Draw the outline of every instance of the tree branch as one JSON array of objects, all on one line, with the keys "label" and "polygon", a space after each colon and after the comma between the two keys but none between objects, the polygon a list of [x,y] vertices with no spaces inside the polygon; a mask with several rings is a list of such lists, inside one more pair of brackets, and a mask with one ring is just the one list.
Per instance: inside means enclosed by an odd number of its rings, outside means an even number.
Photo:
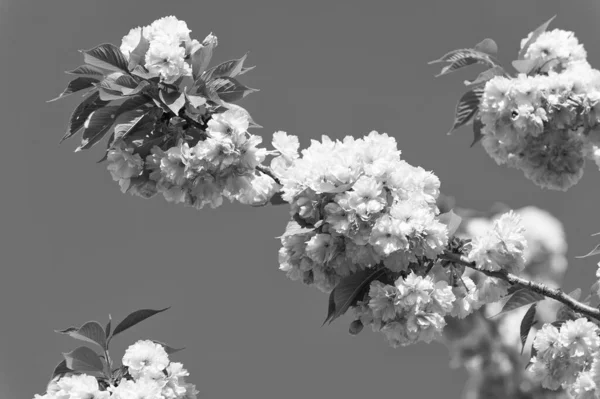
[{"label": "tree branch", "polygon": [[507,272],[503,270],[499,271],[488,271],[477,268],[474,262],[470,262],[464,257],[446,250],[441,258],[448,261],[465,266],[478,271],[488,276],[501,279],[512,285],[519,286],[530,290],[560,302],[577,312],[600,321],[600,309],[581,303],[563,292],[561,289],[551,288],[543,284],[527,280],[523,278]]},{"label": "tree branch", "polygon": [[260,164],[256,166],[256,169],[266,175],[272,178],[278,185],[282,185],[280,181],[269,167]]}]

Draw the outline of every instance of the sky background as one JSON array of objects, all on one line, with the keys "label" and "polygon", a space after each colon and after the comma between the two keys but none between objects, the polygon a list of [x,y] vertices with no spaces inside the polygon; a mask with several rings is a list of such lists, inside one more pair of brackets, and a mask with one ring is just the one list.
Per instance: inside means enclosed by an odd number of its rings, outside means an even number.
[{"label": "sky background", "polygon": [[2,274],[0,281],[0,399],[26,399],[43,392],[52,369],[78,342],[52,331],[93,320],[105,322],[109,313],[118,321],[134,309],[173,307],[116,338],[112,357],[119,359],[127,345],[146,337],[187,349],[172,358],[184,363],[203,398],[344,398],[387,397],[458,398],[464,382],[464,371],[449,369],[447,349],[436,342],[392,350],[383,335],[366,330],[356,338],[346,334],[351,315],[322,328],[328,296],[289,279],[277,267],[278,236],[283,233],[288,217],[288,207],[249,208],[235,203],[200,211],[166,203],[162,198],[146,200],[122,194],[99,160],[104,147],[74,154],[79,138],[58,145],[79,95],[53,103],[44,102],[60,93],[69,81],[63,71],[78,67],[83,60],[78,51],[107,41],[118,45],[131,28],[170,14],[185,20],[198,41],[213,31],[220,40],[213,61],[218,62],[239,57],[249,50],[248,65],[258,65],[242,81],[261,90],[240,102],[264,128],[253,132],[262,134],[268,143],[273,132],[280,129],[299,136],[303,147],[324,133],[332,137],[361,136],[374,129],[395,136],[406,161],[436,172],[442,182],[442,192],[455,196],[459,206],[486,210],[499,200],[515,208],[535,204],[562,219],[568,236],[570,265],[564,289],[588,288],[595,272],[594,260],[573,259],[597,244],[591,234],[600,231],[598,169],[590,164],[581,182],[566,193],[540,189],[524,178],[521,171],[497,166],[479,145],[470,150],[471,132],[467,128],[451,136],[445,135],[452,121],[455,102],[464,90],[461,81],[475,76],[479,68],[435,79],[438,67],[425,64],[454,48],[472,46],[487,36],[496,39],[504,66],[516,57],[520,38],[555,14],[559,14],[552,26],[574,31],[587,48],[592,65],[600,65],[598,1],[516,0],[339,1],[307,0],[164,1],[0,0],[0,34],[2,95],[0,101],[2,128]]}]

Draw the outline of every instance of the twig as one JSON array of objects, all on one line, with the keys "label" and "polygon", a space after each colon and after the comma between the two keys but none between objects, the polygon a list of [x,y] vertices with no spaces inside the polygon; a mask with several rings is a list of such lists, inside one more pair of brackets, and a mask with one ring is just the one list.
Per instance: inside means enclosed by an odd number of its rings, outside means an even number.
[{"label": "twig", "polygon": [[502,279],[512,285],[520,286],[560,302],[577,312],[600,321],[600,309],[581,303],[563,292],[561,289],[551,288],[543,284],[527,280],[523,278],[507,272],[503,270],[499,271],[488,271],[477,268],[474,262],[469,262],[466,258],[447,250],[441,257],[442,259],[471,268],[491,277]]},{"label": "twig", "polygon": [[256,166],[256,169],[266,175],[272,178],[278,185],[282,185],[280,181],[269,167],[262,165],[260,165],[260,164]]}]

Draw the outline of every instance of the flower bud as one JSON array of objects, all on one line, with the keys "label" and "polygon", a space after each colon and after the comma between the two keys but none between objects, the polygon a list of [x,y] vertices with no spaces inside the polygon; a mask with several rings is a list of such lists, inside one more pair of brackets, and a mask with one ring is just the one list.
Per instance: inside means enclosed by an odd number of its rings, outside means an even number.
[{"label": "flower bud", "polygon": [[349,329],[349,333],[354,336],[359,334],[362,330],[364,326],[360,319],[356,319],[358,320],[354,320],[350,325]]}]

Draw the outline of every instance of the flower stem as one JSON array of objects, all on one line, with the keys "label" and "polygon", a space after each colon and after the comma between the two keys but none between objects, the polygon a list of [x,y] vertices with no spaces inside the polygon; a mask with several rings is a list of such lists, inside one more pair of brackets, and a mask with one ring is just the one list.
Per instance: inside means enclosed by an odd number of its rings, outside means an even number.
[{"label": "flower stem", "polygon": [[279,179],[278,179],[270,168],[266,166],[260,164],[256,166],[256,170],[257,170],[270,177],[279,185],[281,185],[281,183]]},{"label": "flower stem", "polygon": [[498,278],[503,280],[514,286],[519,286],[530,290],[560,302],[567,306],[573,310],[586,316],[600,321],[600,309],[590,306],[580,302],[566,294],[559,288],[551,288],[543,284],[531,281],[507,272],[503,270],[495,271],[482,270],[476,267],[475,262],[470,262],[464,257],[446,250],[440,258],[448,261],[465,266],[478,271],[488,276]]}]

